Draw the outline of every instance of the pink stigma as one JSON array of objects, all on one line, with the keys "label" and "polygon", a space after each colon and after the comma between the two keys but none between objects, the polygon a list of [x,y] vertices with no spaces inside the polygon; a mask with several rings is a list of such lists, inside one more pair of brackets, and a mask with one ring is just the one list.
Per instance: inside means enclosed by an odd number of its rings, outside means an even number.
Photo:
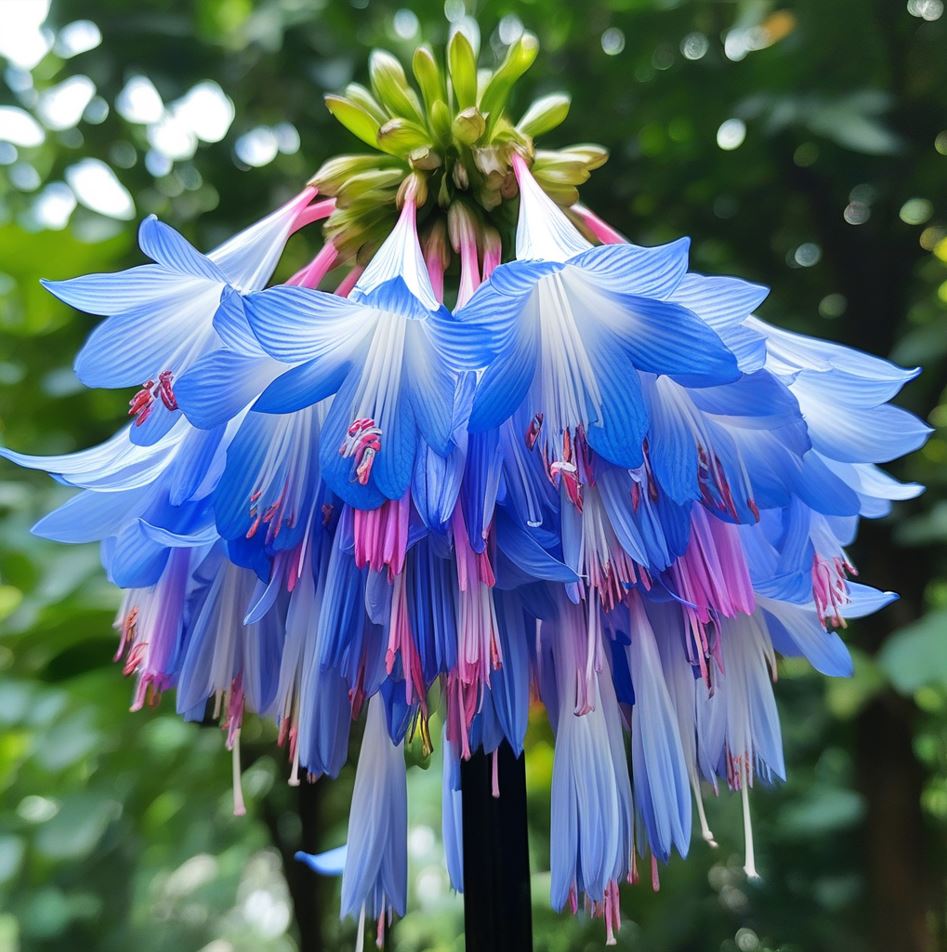
[{"label": "pink stigma", "polygon": [[340,456],[354,458],[355,474],[355,481],[364,486],[368,483],[370,477],[374,459],[381,448],[382,429],[376,425],[374,420],[370,418],[358,418],[348,428],[346,437],[339,449]]},{"label": "pink stigma", "polygon": [[173,371],[165,370],[158,375],[157,382],[153,379],[148,379],[130,401],[128,415],[135,417],[135,426],[142,426],[150,416],[156,398],[159,398],[168,411],[174,411],[178,409],[173,387]]}]

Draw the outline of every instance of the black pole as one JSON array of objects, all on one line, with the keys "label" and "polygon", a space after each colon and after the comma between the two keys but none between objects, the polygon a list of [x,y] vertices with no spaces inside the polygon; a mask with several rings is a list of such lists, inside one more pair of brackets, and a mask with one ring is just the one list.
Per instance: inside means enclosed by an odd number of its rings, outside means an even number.
[{"label": "black pole", "polygon": [[532,933],[524,756],[515,757],[509,745],[505,742],[499,747],[497,769],[500,797],[493,797],[493,756],[479,751],[461,765],[464,871],[465,936],[467,952],[532,952]]}]

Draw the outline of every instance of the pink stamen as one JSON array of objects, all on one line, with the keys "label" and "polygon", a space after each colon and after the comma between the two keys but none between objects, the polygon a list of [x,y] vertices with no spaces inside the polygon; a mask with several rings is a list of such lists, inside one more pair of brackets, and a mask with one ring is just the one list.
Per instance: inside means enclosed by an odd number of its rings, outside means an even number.
[{"label": "pink stamen", "polygon": [[827,559],[817,554],[814,557],[811,571],[813,595],[819,617],[824,627],[847,627],[847,623],[841,611],[849,601],[847,578],[848,574],[857,575],[855,569],[845,558],[838,556]]},{"label": "pink stamen", "polygon": [[386,670],[389,675],[394,671],[396,660],[400,657],[402,664],[405,688],[405,700],[408,705],[420,703],[424,716],[427,716],[426,694],[420,657],[410,628],[405,587],[405,577],[403,573],[396,576],[393,580],[389,627],[389,637],[386,655]]},{"label": "pink stamen", "polygon": [[407,547],[410,510],[410,494],[406,493],[400,500],[389,500],[374,510],[354,509],[353,529],[356,566],[360,568],[368,566],[374,571],[380,571],[387,565],[391,574],[397,576],[403,571]]},{"label": "pink stamen", "polygon": [[134,426],[142,426],[150,416],[156,399],[160,399],[165,408],[171,412],[176,411],[178,407],[173,388],[173,372],[167,369],[158,374],[157,380],[149,378],[129,402],[129,408],[128,415],[135,417]]},{"label": "pink stamen", "polygon": [[691,634],[696,652],[696,659],[705,681],[709,684],[709,671],[705,663],[711,652],[708,628],[715,626],[717,617],[733,617],[738,614],[752,614],[755,609],[755,598],[737,526],[724,522],[710,514],[700,505],[692,508],[692,527],[687,549],[672,567],[671,572],[678,594],[688,605],[683,606],[685,622]]}]

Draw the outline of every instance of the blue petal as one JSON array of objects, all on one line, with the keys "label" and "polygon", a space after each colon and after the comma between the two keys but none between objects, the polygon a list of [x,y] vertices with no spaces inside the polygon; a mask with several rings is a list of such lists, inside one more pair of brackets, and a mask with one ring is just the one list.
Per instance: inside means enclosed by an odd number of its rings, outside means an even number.
[{"label": "blue petal", "polygon": [[612,244],[595,247],[571,259],[568,264],[583,270],[600,288],[625,294],[642,295],[655,298],[665,298],[672,294],[686,275],[690,240],[685,237],[665,245],[649,248],[626,244]]},{"label": "blue petal", "polygon": [[645,406],[638,374],[620,348],[606,345],[588,349],[601,397],[601,416],[590,425],[588,432],[588,444],[599,454],[616,465],[629,468],[640,466],[643,460],[642,443],[648,428],[648,414]]},{"label": "blue petal", "polygon": [[144,511],[155,492],[151,485],[132,490],[116,492],[83,491],[43,518],[32,528],[33,533],[41,537],[65,543],[80,543],[100,540],[116,533],[128,521]]},{"label": "blue petal", "polygon": [[643,297],[623,296],[621,302],[629,319],[623,337],[624,348],[639,369],[659,374],[685,378],[688,385],[697,386],[726,383],[738,380],[740,373],[735,357],[725,346],[718,335],[691,312],[679,305]]},{"label": "blue petal", "polygon": [[773,647],[786,657],[803,655],[818,672],[830,677],[850,677],[853,673],[852,660],[847,648],[835,631],[827,631],[819,621],[815,609],[761,597],[759,603],[765,615]]},{"label": "blue petal", "polygon": [[319,854],[312,854],[301,851],[297,851],[294,855],[295,859],[303,863],[315,872],[325,876],[337,876],[341,875],[345,865],[347,856],[347,844],[342,845]]},{"label": "blue petal", "polygon": [[857,463],[861,462],[880,463],[892,460],[918,448],[925,442],[932,430],[912,413],[890,405],[855,409],[836,403],[824,403],[809,389],[794,389],[807,422],[813,447],[828,457],[845,462]]},{"label": "blue petal", "polygon": [[442,362],[425,333],[427,327],[417,322],[410,322],[405,329],[404,358],[408,393],[417,424],[428,445],[441,456],[446,456],[450,448],[452,432],[455,424],[454,413],[454,404],[456,377]]},{"label": "blue petal", "polygon": [[388,735],[383,704],[378,694],[370,700],[351,802],[347,853],[342,882],[341,915],[357,917],[364,906],[371,919],[383,913],[383,903],[399,915],[404,915],[407,881],[407,796],[404,757],[401,745],[392,744]]},{"label": "blue petal", "polygon": [[632,761],[636,805],[644,818],[652,851],[659,859],[667,860],[673,845],[683,857],[687,854],[691,830],[691,810],[689,780],[676,718],[664,678],[654,633],[640,602],[636,601],[632,610],[631,641],[628,651],[635,701],[632,723]]},{"label": "blue petal", "polygon": [[[339,450],[345,441],[348,429],[353,420],[352,407],[360,380],[358,369],[353,369],[347,376],[332,403],[323,425],[320,450],[320,470],[326,483],[339,498],[357,508],[369,509],[378,507],[386,499],[373,478],[381,456],[376,457],[372,472],[372,477],[365,486],[355,481],[353,474],[353,460],[342,455]],[[407,477],[410,481],[410,466]],[[383,451],[387,448],[383,441]]]},{"label": "blue petal", "polygon": [[136,420],[132,425],[129,431],[130,440],[134,444],[140,446],[152,446],[164,439],[180,420],[182,415],[179,409],[169,410],[160,399],[155,399],[150,412],[146,419],[140,423]]},{"label": "blue petal", "polygon": [[341,362],[334,366],[327,366],[327,362],[317,358],[286,371],[269,384],[251,408],[257,412],[279,414],[297,411],[317,403],[338,391],[352,370],[351,362]]},{"label": "blue petal", "polygon": [[260,395],[277,375],[285,371],[285,365],[268,357],[220,349],[207,354],[197,360],[174,384],[175,397],[181,409],[194,426],[209,429],[228,422]]},{"label": "blue petal", "polygon": [[744,325],[743,321],[759,306],[769,293],[767,288],[734,278],[687,274],[671,296],[671,300],[683,305],[695,313],[718,333],[723,341],[736,357],[743,372],[752,372],[761,369],[766,359],[766,339],[760,332]]},{"label": "blue petal", "polygon": [[170,271],[205,279],[223,285],[227,283],[227,279],[213,262],[195,249],[175,230],[152,215],[143,220],[139,230],[139,244],[142,251],[160,265]]},{"label": "blue petal", "polygon": [[200,345],[202,339],[213,340],[212,319],[218,305],[220,288],[214,285],[201,285],[197,289],[174,282],[170,291],[159,300],[107,319],[94,330],[77,356],[74,367],[78,377],[86,386],[110,388],[139,385],[166,368],[180,373],[187,368],[174,365]]},{"label": "blue petal", "polygon": [[470,432],[479,432],[498,426],[510,417],[525,398],[535,375],[538,351],[538,343],[531,327],[524,327],[520,331],[511,346],[488,366],[479,383],[475,396],[469,424]]},{"label": "blue petal", "polygon": [[265,351],[274,357],[288,363],[296,363],[319,358],[334,365],[350,359],[354,350],[378,319],[378,311],[334,294],[292,286],[278,286],[244,297],[243,304],[250,327]]},{"label": "blue petal", "polygon": [[381,493],[389,499],[401,499],[410,485],[418,439],[418,430],[414,410],[414,402],[406,399],[401,393],[395,408],[390,414],[382,438],[382,449],[376,456],[370,479]]},{"label": "blue petal", "polygon": [[511,559],[515,565],[532,578],[569,583],[578,582],[578,576],[566,565],[547,551],[532,533],[515,520],[511,519],[502,509],[498,509],[496,523],[497,543],[505,555]]},{"label": "blue petal", "polygon": [[260,354],[262,350],[250,327],[244,306],[244,298],[228,286],[222,293],[219,307],[214,317],[213,323],[215,331],[226,346],[241,353]]},{"label": "blue petal", "polygon": [[[170,289],[180,286],[181,278],[156,265],[149,264],[110,274],[91,274],[60,281],[44,280],[40,282],[43,287],[65,303],[81,311],[102,316],[109,316],[137,309],[169,293]],[[193,283],[193,289],[201,286],[197,283]]]},{"label": "blue petal", "polygon": [[134,521],[128,524],[117,536],[108,553],[107,568],[109,580],[120,588],[146,588],[158,582],[167,563],[170,551],[165,545],[152,539],[138,522]]}]

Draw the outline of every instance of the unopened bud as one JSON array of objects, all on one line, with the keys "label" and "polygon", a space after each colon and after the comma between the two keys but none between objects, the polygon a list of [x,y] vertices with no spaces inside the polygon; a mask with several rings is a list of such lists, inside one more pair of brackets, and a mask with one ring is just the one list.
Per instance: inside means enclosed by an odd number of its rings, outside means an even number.
[{"label": "unopened bud", "polygon": [[320,194],[330,196],[336,195],[351,178],[368,172],[399,167],[400,163],[393,157],[376,153],[367,155],[343,155],[327,160],[310,180],[308,184],[317,187]]},{"label": "unopened bud", "polygon": [[490,128],[496,122],[506,103],[513,86],[531,66],[535,60],[539,50],[539,41],[533,33],[525,32],[510,46],[503,62],[494,74],[484,91],[480,101],[480,110],[489,116],[488,121]]},{"label": "unopened bud", "polygon": [[454,119],[452,125],[452,132],[455,139],[465,145],[472,145],[481,138],[486,128],[486,122],[480,111],[475,107],[471,106],[461,111]]},{"label": "unopened bud", "polygon": [[475,105],[477,100],[477,71],[476,58],[470,42],[464,33],[458,30],[451,37],[448,47],[448,63],[451,82],[457,104],[460,110]]},{"label": "unopened bud", "polygon": [[361,84],[352,82],[345,87],[344,96],[359,105],[378,120],[380,125],[388,119],[389,115],[368,89]]},{"label": "unopened bud", "polygon": [[415,50],[412,60],[412,69],[415,77],[420,87],[426,108],[429,112],[435,101],[446,99],[446,89],[442,72],[430,47],[425,45]]},{"label": "unopened bud", "polygon": [[423,124],[424,116],[416,95],[409,85],[401,63],[391,54],[383,50],[376,50],[370,55],[369,70],[372,88],[378,100],[393,114]]},{"label": "unopened bud", "polygon": [[403,181],[398,190],[396,201],[397,206],[401,208],[406,201],[412,200],[417,207],[423,206],[427,201],[428,195],[427,180],[425,174],[418,172],[411,172]]},{"label": "unopened bud", "polygon": [[440,155],[427,146],[422,146],[411,151],[408,157],[408,161],[412,168],[423,171],[432,171],[441,166],[442,160]]},{"label": "unopened bud", "polygon": [[378,146],[379,122],[367,110],[353,101],[344,97],[333,95],[327,95],[324,100],[329,110],[336,119],[351,132],[364,142],[373,146]]},{"label": "unopened bud", "polygon": [[570,97],[566,94],[556,93],[541,98],[533,102],[529,108],[516,125],[521,132],[532,137],[538,137],[559,126],[567,117],[571,103]]},{"label": "unopened bud", "polygon": [[387,152],[401,156],[406,156],[416,149],[423,147],[430,147],[430,136],[426,129],[404,118],[397,117],[390,120],[381,126],[377,134],[377,143],[380,148]]}]

